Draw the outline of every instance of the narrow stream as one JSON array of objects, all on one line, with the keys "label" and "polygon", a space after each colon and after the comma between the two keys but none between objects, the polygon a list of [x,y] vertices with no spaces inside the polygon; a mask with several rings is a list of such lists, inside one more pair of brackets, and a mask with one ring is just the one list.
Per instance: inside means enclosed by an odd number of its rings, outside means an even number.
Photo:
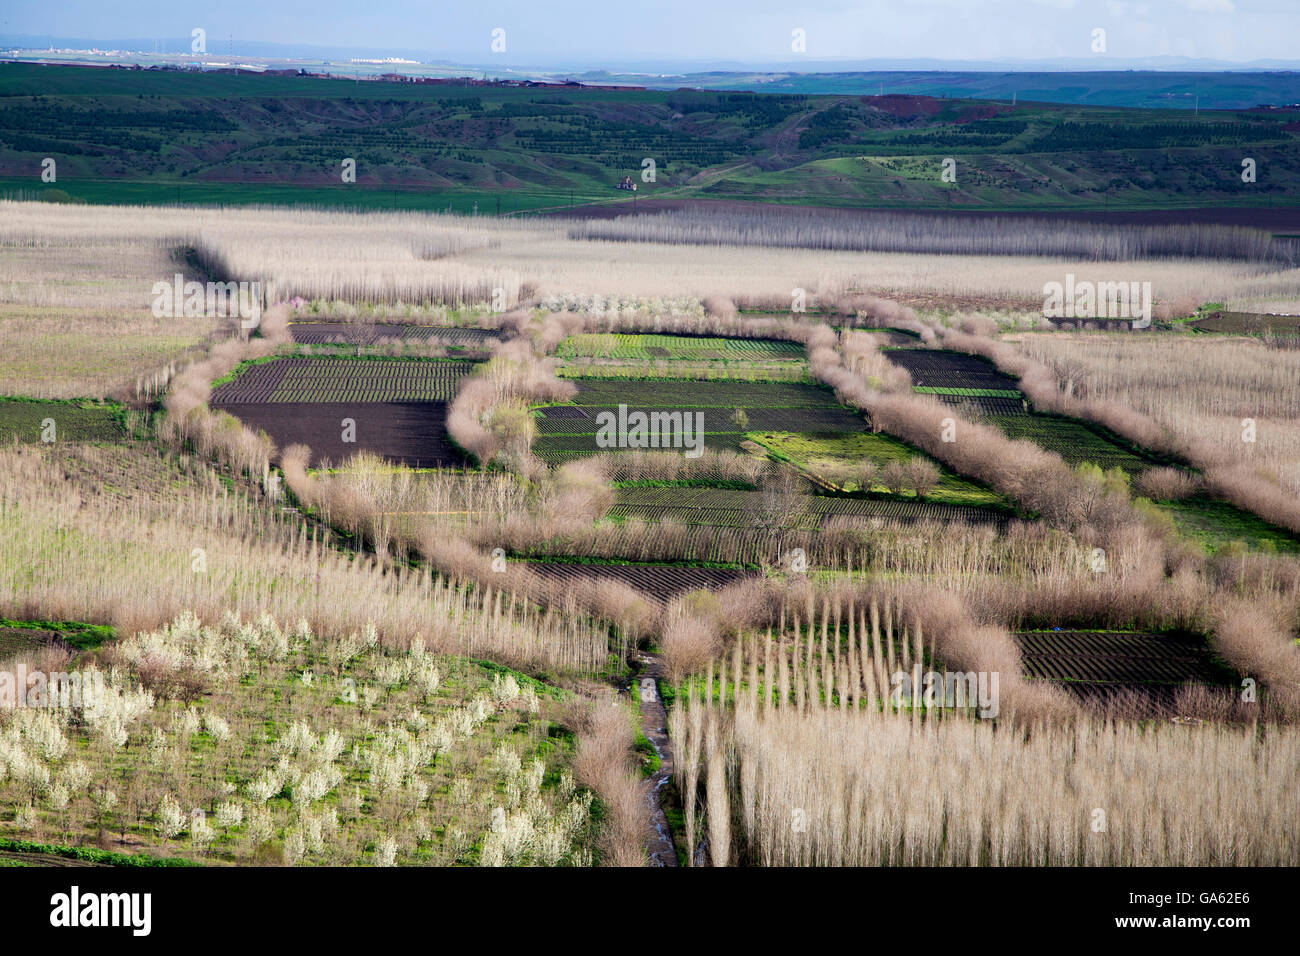
[{"label": "narrow stream", "polygon": [[654,748],[660,759],[659,770],[650,777],[652,784],[647,797],[650,804],[653,832],[648,840],[647,851],[651,866],[676,867],[677,859],[666,816],[661,805],[660,792],[673,776],[674,768],[672,744],[667,732],[667,714],[656,684],[662,672],[659,655],[641,652],[638,656],[644,668],[630,691],[640,696],[640,716],[641,730]]}]

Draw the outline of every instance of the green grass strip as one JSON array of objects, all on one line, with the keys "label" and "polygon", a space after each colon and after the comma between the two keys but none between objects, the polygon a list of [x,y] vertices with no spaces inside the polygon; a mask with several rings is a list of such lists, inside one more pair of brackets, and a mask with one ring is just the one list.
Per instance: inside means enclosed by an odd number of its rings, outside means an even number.
[{"label": "green grass strip", "polygon": [[921,386],[913,386],[913,392],[921,394],[948,395],[957,397],[1022,399],[1022,394],[1017,390],[1009,390],[955,387]]},{"label": "green grass strip", "polygon": [[171,857],[155,857],[143,854],[133,855],[85,847],[74,847],[65,845],[45,844],[0,838],[0,852],[51,855],[100,865],[126,867],[195,867],[203,865],[193,861]]}]

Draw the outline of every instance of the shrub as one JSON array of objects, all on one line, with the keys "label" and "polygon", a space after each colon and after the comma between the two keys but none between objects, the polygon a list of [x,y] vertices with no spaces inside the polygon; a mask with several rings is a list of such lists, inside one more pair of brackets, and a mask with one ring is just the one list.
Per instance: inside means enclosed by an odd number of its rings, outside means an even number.
[{"label": "shrub", "polygon": [[895,460],[887,463],[881,473],[881,479],[886,488],[894,495],[900,495],[908,488],[912,478],[908,463]]},{"label": "shrub", "polygon": [[915,491],[918,498],[926,498],[934,490],[940,478],[940,471],[932,462],[924,458],[916,457],[907,464],[907,477]]},{"label": "shrub", "polygon": [[1201,487],[1200,478],[1184,470],[1170,467],[1151,468],[1138,476],[1133,483],[1136,491],[1145,497],[1154,501],[1177,501],[1190,497],[1198,492]]}]

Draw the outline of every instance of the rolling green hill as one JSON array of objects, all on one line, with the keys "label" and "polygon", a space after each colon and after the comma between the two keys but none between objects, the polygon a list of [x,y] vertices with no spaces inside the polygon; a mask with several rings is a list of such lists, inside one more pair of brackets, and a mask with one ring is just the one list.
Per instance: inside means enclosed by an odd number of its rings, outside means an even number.
[{"label": "rolling green hill", "polygon": [[[308,203],[321,205],[471,210],[492,214],[629,198],[613,186],[624,175],[638,181],[637,198],[713,198],[839,205],[986,209],[1145,208],[1199,205],[1274,206],[1300,203],[1300,110],[1199,111],[1007,104],[898,95],[870,96],[568,89],[509,86],[363,82],[319,78],[2,64],[0,68],[0,192],[60,190],[73,199],[94,202]],[[47,156],[59,163],[57,184],[40,182],[41,161]],[[1255,160],[1257,182],[1241,182],[1242,159]],[[940,180],[945,157],[956,161],[956,183]],[[355,183],[342,182],[343,160],[356,160]],[[655,161],[655,182],[639,178],[647,158]]]}]

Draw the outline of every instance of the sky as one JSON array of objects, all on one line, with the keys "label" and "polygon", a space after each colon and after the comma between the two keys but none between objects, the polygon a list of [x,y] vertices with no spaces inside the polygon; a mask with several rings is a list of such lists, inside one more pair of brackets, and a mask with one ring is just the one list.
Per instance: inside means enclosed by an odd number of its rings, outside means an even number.
[{"label": "sky", "polygon": [[[462,62],[568,63],[623,68],[636,63],[794,64],[839,59],[1041,60],[1086,57],[1105,69],[1107,62],[1167,56],[1235,62],[1296,59],[1300,24],[1300,0],[803,0],[321,0],[4,0],[0,7],[0,37],[37,36],[88,39],[104,45],[125,38],[171,38],[173,53],[196,26],[205,29],[210,50],[240,52],[240,41],[440,55]],[[503,30],[504,52],[493,51],[493,30]],[[1104,30],[1105,52],[1095,50],[1097,30]]]}]

